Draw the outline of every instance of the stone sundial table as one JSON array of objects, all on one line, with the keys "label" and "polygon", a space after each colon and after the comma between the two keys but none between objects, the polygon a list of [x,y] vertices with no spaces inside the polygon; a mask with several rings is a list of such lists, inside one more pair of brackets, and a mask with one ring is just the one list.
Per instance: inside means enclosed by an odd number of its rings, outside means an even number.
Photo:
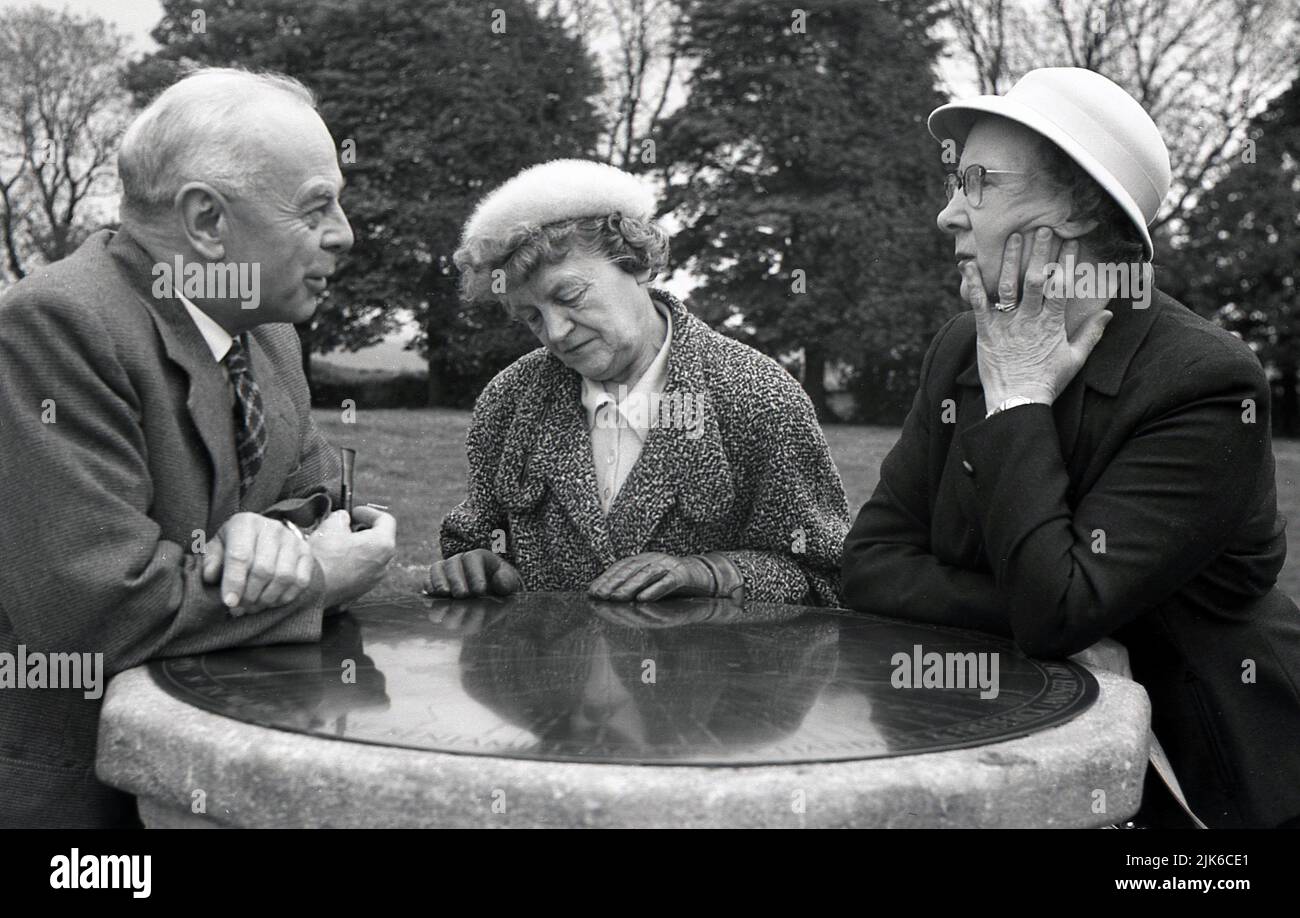
[{"label": "stone sundial table", "polygon": [[914,827],[1097,826],[1121,822],[1138,809],[1148,752],[1149,706],[1144,690],[1127,677],[1122,648],[1105,642],[1071,661],[1033,661],[996,637],[828,609],[696,600],[625,604],[595,602],[580,594],[531,593],[455,602],[419,597],[361,601],[348,614],[327,618],[322,643],[233,650],[156,662],[121,674],[109,686],[102,715],[97,770],[102,780],[139,796],[141,816],[149,826],[773,826]]}]

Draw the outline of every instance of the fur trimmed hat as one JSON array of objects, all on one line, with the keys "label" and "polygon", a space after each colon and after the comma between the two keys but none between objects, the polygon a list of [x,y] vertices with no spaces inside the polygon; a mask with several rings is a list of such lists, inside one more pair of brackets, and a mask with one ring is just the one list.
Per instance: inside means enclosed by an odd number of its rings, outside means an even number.
[{"label": "fur trimmed hat", "polygon": [[529,167],[491,192],[482,199],[465,225],[461,244],[475,237],[501,239],[524,225],[544,225],[584,217],[603,216],[617,212],[636,219],[648,219],[654,216],[655,200],[653,191],[635,176],[607,164],[579,159],[560,159]]}]

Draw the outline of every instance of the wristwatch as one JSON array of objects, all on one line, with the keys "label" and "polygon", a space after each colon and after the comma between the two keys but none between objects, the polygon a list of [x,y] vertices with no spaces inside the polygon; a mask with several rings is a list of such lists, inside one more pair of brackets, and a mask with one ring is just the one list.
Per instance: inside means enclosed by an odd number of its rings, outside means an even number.
[{"label": "wristwatch", "polygon": [[989,410],[986,415],[987,418],[1011,408],[1029,404],[1036,404],[1035,400],[1024,396],[1013,396],[1004,400]]}]

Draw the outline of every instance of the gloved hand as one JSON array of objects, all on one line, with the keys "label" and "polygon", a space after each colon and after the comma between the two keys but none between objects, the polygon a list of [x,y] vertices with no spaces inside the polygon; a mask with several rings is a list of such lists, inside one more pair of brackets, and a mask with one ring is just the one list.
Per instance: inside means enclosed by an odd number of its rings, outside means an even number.
[{"label": "gloved hand", "polygon": [[717,554],[710,556],[713,566],[699,555],[677,556],[661,552],[645,552],[619,560],[606,569],[589,587],[589,595],[598,599],[613,601],[651,601],[669,596],[709,596],[720,595],[722,585],[719,578],[719,564],[725,564],[727,569],[723,574],[724,579],[740,579],[725,576],[735,571],[727,560]]}]

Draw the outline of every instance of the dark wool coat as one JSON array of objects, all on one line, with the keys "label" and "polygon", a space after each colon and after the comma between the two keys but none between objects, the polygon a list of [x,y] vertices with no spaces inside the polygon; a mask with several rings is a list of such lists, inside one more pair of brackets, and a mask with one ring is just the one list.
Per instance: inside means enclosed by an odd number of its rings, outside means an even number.
[{"label": "dark wool coat", "polygon": [[849,520],[843,487],[808,397],[797,382],[773,360],[710,329],[670,295],[656,290],[652,294],[672,310],[673,332],[665,394],[704,394],[704,433],[694,438],[682,427],[652,427],[640,456],[606,516],[601,511],[584,408],[580,402],[581,376],[542,348],[522,357],[492,380],[478,399],[468,436],[469,494],[442,522],[441,547],[444,558],[475,548],[492,548],[494,530],[504,535],[507,559],[518,568],[528,590],[583,590],[616,560],[649,550],[681,555],[723,551],[743,576],[746,596],[751,600],[836,605],[839,557]]},{"label": "dark wool coat", "polygon": [[862,509],[845,545],[843,584],[845,603],[855,609],[1002,633],[1033,655],[1064,657],[1110,634],[1128,647],[1133,674],[1151,696],[1154,730],[1167,752],[1192,807],[1211,826],[1272,826],[1300,813],[1300,611],[1273,587],[1285,557],[1284,525],[1277,512],[1269,412],[1270,386],[1257,358],[1246,345],[1158,291],[1147,309],[1112,300],[1113,320],[1081,371],[1053,405],[1024,405],[988,418],[977,362],[974,314],[962,313],[941,329],[924,360],[921,384],[899,440],[884,461],[877,490]]},{"label": "dark wool coat", "polygon": [[[236,618],[220,603],[219,586],[203,584],[194,533],[212,537],[240,509],[312,524],[330,509],[324,489],[339,482],[339,458],[312,423],[297,334],[290,324],[262,324],[248,335],[252,370],[263,395],[268,448],[257,478],[240,506],[231,388],[201,334],[179,300],[152,297],[151,257],[125,232],[91,235],[73,255],[28,276],[0,298],[0,507],[0,652],[104,653],[105,678],[156,657],[198,653],[234,646],[319,640],[325,582],[318,568],[309,588],[292,604]],[[78,689],[0,689],[0,826],[97,827],[133,820],[133,799],[97,781],[93,770],[101,700],[86,699]],[[52,424],[42,418],[47,399],[53,403]]]}]

